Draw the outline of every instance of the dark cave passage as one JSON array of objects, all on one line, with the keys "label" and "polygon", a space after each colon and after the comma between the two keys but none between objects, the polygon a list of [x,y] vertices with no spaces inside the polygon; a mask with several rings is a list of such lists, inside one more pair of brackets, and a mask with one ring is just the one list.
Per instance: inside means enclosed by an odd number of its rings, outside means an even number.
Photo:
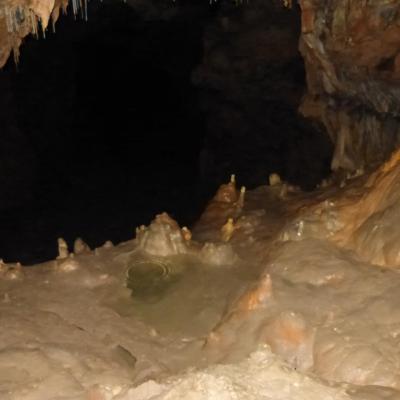
[{"label": "dark cave passage", "polygon": [[4,141],[15,142],[15,132],[21,137],[11,155],[19,160],[10,173],[23,181],[18,185],[4,177],[9,185],[10,198],[0,215],[1,235],[0,254],[6,261],[37,262],[56,256],[56,237],[64,237],[70,245],[78,235],[94,247],[109,239],[116,243],[133,238],[136,225],[149,223],[155,214],[165,210],[185,224],[190,224],[198,215],[207,199],[198,197],[197,160],[204,133],[203,117],[197,105],[197,92],[190,80],[192,70],[202,59],[202,19],[207,17],[207,6],[198,20],[144,21],[127,4],[92,2],[89,7],[90,22],[75,20],[70,14],[59,20],[56,34],[47,34],[46,40],[29,39],[23,49],[23,56],[17,71],[11,61],[2,73],[11,111],[7,117],[7,128],[16,131],[2,134]]},{"label": "dark cave passage", "polygon": [[279,2],[268,2],[256,0],[246,5],[238,7],[231,2],[221,2],[218,18],[205,32],[205,44],[203,62],[194,74],[194,80],[201,89],[201,102],[206,115],[206,142],[204,154],[203,173],[205,180],[220,182],[233,171],[239,178],[239,182],[249,188],[267,184],[270,173],[278,173],[284,180],[310,191],[329,174],[333,147],[325,131],[299,115],[298,108],[306,89],[304,62],[299,50],[300,24],[301,19],[299,5],[289,11]]},{"label": "dark cave passage", "polygon": [[[205,87],[196,77],[193,84],[192,73],[204,62],[203,45],[205,27],[214,23],[219,7],[200,1],[193,6],[180,2],[181,9],[173,19],[144,21],[128,4],[113,2],[90,2],[88,23],[65,16],[57,22],[55,35],[48,33],[46,40],[28,39],[23,49],[18,71],[10,61],[0,76],[0,103],[7,112],[0,115],[2,127],[0,157],[2,168],[0,179],[5,194],[0,202],[0,258],[30,264],[56,257],[56,239],[63,236],[70,245],[77,236],[82,237],[92,248],[110,240],[116,243],[133,238],[135,226],[148,223],[158,212],[167,211],[183,225],[189,225],[195,221],[218,185],[227,180],[231,173],[236,173],[241,184],[251,187],[266,183],[269,172],[278,172],[285,178],[309,190],[329,171],[328,164],[331,150],[327,140],[296,113],[296,100],[304,88],[304,74],[301,56],[278,63],[270,60],[252,83],[241,71],[230,76],[245,96],[237,96],[238,102],[228,100],[231,92]],[[248,87],[259,87],[260,78],[264,87],[249,92]],[[258,101],[260,89],[269,94]]]}]

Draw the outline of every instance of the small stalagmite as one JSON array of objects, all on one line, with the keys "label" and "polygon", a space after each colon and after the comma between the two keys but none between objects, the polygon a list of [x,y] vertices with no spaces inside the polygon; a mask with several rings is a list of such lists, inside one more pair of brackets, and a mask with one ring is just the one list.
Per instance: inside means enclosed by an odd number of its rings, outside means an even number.
[{"label": "small stalagmite", "polygon": [[240,191],[239,198],[237,202],[237,207],[239,208],[243,208],[245,203],[246,186],[242,186]]},{"label": "small stalagmite", "polygon": [[66,242],[63,238],[58,238],[57,243],[58,241],[58,255],[57,259],[63,259],[68,257],[69,255],[69,253],[68,246]]},{"label": "small stalagmite", "polygon": [[82,239],[78,237],[75,241],[74,244],[74,254],[78,255],[90,252],[91,250],[88,244],[85,243]]},{"label": "small stalagmite", "polygon": [[183,226],[181,230],[183,238],[188,242],[192,239],[192,234],[190,230],[185,226],[184,228]]},{"label": "small stalagmite", "polygon": [[109,240],[108,240],[103,244],[103,248],[108,249],[113,248],[114,246],[113,242]]},{"label": "small stalagmite", "polygon": [[6,264],[3,259],[0,259],[0,274],[7,271],[8,268]]},{"label": "small stalagmite", "polygon": [[56,269],[58,272],[71,272],[76,270],[79,268],[79,264],[77,260],[75,258],[73,253],[71,253],[67,258],[63,258],[62,262],[58,263],[57,262]]},{"label": "small stalagmite", "polygon": [[221,231],[221,237],[222,241],[227,242],[231,239],[234,232],[236,228],[233,218],[228,218],[227,222],[222,226]]},{"label": "small stalagmite", "polygon": [[288,185],[285,183],[283,183],[280,190],[279,196],[281,199],[285,199],[287,197],[288,191]]},{"label": "small stalagmite", "polygon": [[269,175],[269,185],[272,186],[276,186],[281,184],[281,179],[278,173],[273,173]]},{"label": "small stalagmite", "polygon": [[231,175],[230,182],[226,184],[221,185],[218,190],[214,198],[215,201],[225,203],[234,203],[238,201],[238,193],[236,187],[236,179],[235,175]]},{"label": "small stalagmite", "polygon": [[22,265],[18,262],[14,265],[12,265],[8,267],[6,273],[5,271],[4,278],[7,280],[19,280],[23,278],[24,277],[24,273],[22,267]]}]

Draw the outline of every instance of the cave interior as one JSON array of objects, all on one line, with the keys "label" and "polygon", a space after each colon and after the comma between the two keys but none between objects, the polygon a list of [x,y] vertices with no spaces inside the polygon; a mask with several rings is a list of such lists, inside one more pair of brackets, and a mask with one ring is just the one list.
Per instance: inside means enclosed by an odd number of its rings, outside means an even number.
[{"label": "cave interior", "polygon": [[82,0],[2,0],[0,7],[0,259],[0,398],[6,400],[218,400],[305,400],[398,400],[400,396],[400,150],[400,6],[397,1],[289,0],[216,1],[198,0]]}]

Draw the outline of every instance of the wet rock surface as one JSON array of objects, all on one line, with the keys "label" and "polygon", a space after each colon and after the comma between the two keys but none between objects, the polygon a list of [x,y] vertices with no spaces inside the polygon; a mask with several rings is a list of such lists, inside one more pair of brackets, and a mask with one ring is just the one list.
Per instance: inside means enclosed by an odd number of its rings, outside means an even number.
[{"label": "wet rock surface", "polygon": [[304,116],[313,117],[323,122],[336,147],[332,165],[333,169],[345,168],[352,171],[361,166],[373,165],[385,159],[399,143],[400,134],[399,125],[399,96],[400,46],[399,37],[400,5],[395,1],[362,2],[302,0],[300,4],[302,12],[302,30],[300,48],[305,61],[308,92],[301,109]]}]

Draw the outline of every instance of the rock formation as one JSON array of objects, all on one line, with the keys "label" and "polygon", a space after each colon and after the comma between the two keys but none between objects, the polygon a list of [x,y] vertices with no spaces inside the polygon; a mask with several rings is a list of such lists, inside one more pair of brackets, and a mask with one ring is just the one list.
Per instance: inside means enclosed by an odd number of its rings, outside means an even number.
[{"label": "rock formation", "polygon": [[361,166],[374,164],[385,159],[399,143],[400,133],[398,120],[399,116],[400,32],[400,6],[397,1],[351,2],[340,0],[329,1],[319,0],[301,0],[300,4],[302,15],[302,28],[300,48],[305,61],[308,92],[302,103],[301,111],[304,115],[322,121],[336,146],[332,164],[333,169],[344,169],[355,170]]},{"label": "rock formation", "polygon": [[[89,17],[87,13],[87,0],[2,0],[0,3],[0,67],[3,67],[12,52],[16,62],[18,62],[20,51],[20,47],[25,37],[31,34],[37,37],[41,36],[45,37],[50,23],[55,30],[55,25],[61,13],[71,9],[74,14],[87,20]],[[174,14],[174,9],[159,0],[129,0],[129,4],[139,11],[142,17],[146,19],[153,18],[167,19]]]}]

